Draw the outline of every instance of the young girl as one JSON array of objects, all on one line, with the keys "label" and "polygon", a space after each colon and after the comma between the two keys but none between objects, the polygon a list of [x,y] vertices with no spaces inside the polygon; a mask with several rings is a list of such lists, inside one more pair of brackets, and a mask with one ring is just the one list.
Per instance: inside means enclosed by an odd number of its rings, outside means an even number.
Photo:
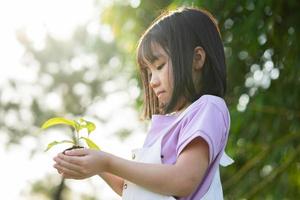
[{"label": "young girl", "polygon": [[151,126],[143,147],[133,151],[132,161],[126,160],[105,152],[86,149],[68,150],[65,155],[61,153],[54,158],[56,162],[54,166],[64,178],[82,179],[97,175],[101,176],[113,190],[125,200],[170,200],[174,199],[187,200],[194,200],[207,199],[216,200],[223,199],[222,189],[219,172],[219,164],[225,166],[233,162],[224,152],[229,132],[230,118],[226,104],[223,99],[226,88],[226,67],[223,47],[216,21],[211,14],[206,11],[194,8],[183,8],[162,15],[151,25],[141,38],[137,50],[137,58],[143,83],[145,96],[145,105],[144,114],[146,118],[151,118]]}]

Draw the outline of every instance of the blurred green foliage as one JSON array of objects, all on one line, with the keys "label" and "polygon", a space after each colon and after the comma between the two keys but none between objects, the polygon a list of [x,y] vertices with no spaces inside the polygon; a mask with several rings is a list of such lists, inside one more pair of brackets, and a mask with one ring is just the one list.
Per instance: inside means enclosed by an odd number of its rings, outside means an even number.
[{"label": "blurred green foliage", "polygon": [[[143,32],[160,13],[166,9],[173,9],[179,6],[197,6],[207,9],[217,18],[224,43],[228,70],[228,90],[226,98],[231,114],[231,128],[227,151],[235,160],[234,164],[221,170],[225,199],[300,199],[300,193],[300,57],[299,41],[300,35],[300,2],[296,0],[262,0],[229,1],[221,0],[214,1],[168,0],[144,1],[114,0],[109,6],[102,8],[101,23],[110,26],[114,38],[114,42],[106,42],[97,35],[92,35],[87,32],[85,27],[79,27],[69,41],[60,41],[48,35],[45,48],[41,51],[35,50],[25,34],[21,31],[16,35],[25,48],[28,65],[37,65],[39,78],[35,84],[35,89],[41,93],[37,96],[32,95],[27,108],[32,114],[32,123],[28,123],[21,126],[8,126],[4,120],[9,113],[16,112],[18,121],[22,121],[21,111],[25,107],[18,101],[1,102],[0,123],[1,131],[8,134],[10,143],[17,143],[26,135],[32,134],[41,123],[46,119],[53,116],[69,114],[78,115],[84,115],[92,102],[103,100],[108,93],[102,88],[105,82],[119,78],[123,79],[128,83],[133,80],[138,80],[135,61],[135,49],[139,38]],[[63,100],[60,109],[43,109],[45,105],[42,97],[52,92],[59,94]],[[11,80],[4,86],[18,92],[22,83]],[[69,70],[76,60],[84,60],[84,56],[93,62],[83,62],[83,66],[75,70]],[[121,129],[118,134],[122,140],[129,135],[128,129]],[[141,97],[134,103],[137,110],[141,110]],[[97,116],[92,116],[105,123],[106,119],[102,119]],[[118,88],[127,90],[126,84]],[[101,7],[100,0],[95,5]],[[49,83],[45,84],[45,80],[50,79]],[[2,87],[0,94],[5,93]]]},{"label": "blurred green foliage", "polygon": [[[114,4],[104,12],[103,20],[114,27],[114,33],[118,43],[124,40],[125,32],[136,33],[135,38],[131,33],[132,42],[136,43],[139,37],[151,22],[165,9],[171,9],[181,6],[197,6],[208,10],[217,18],[224,43],[228,70],[228,90],[226,98],[230,109],[232,121],[229,142],[227,150],[235,161],[234,165],[222,170],[222,176],[224,192],[226,199],[296,199],[300,197],[300,164],[299,160],[300,142],[300,51],[299,47],[300,29],[300,13],[296,10],[300,9],[300,2],[295,0],[283,1],[274,1],[270,0],[260,1],[249,0],[245,1],[178,1],[142,1],[138,8],[133,8],[129,5]],[[129,31],[125,23],[129,21],[135,22]],[[134,49],[126,48],[129,54],[134,54]]]}]

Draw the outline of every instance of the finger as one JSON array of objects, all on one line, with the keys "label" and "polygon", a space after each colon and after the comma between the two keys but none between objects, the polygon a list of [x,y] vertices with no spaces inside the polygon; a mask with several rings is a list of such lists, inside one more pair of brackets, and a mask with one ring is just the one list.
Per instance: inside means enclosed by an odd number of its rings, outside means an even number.
[{"label": "finger", "polygon": [[53,166],[57,171],[60,175],[62,172],[56,167],[59,165],[55,164]]},{"label": "finger", "polygon": [[66,173],[62,173],[62,176],[67,179],[74,179],[79,180],[80,179],[84,179],[84,177],[78,176],[70,175]]},{"label": "finger", "polygon": [[60,175],[61,174],[64,173],[59,169],[61,169],[58,164],[54,164],[53,166],[57,171]]},{"label": "finger", "polygon": [[64,167],[60,165],[56,165],[55,168],[62,173],[60,174],[63,175],[65,178],[65,175],[68,175],[68,178],[78,178],[82,176],[83,175],[78,172]]},{"label": "finger", "polygon": [[84,176],[80,174],[76,174],[65,172],[61,174],[64,178],[71,179],[76,179],[77,180],[86,178]]},{"label": "finger", "polygon": [[54,160],[56,163],[62,167],[75,171],[80,171],[81,169],[80,165],[74,164],[70,161],[69,160],[68,158],[63,158],[63,159],[60,157],[55,157]]},{"label": "finger", "polygon": [[68,150],[64,153],[67,155],[72,156],[84,156],[88,154],[88,149],[84,148],[77,148],[79,149]]},{"label": "finger", "polygon": [[81,159],[82,159],[81,157],[71,156],[66,155],[62,153],[59,153],[57,157],[53,158],[55,159],[58,158],[67,162],[71,163],[75,165],[81,165],[82,163]]}]

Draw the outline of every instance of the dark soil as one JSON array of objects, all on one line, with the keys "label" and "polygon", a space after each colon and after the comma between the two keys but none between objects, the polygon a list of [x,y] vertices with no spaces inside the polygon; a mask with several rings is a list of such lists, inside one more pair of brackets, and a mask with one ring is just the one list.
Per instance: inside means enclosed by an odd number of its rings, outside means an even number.
[{"label": "dark soil", "polygon": [[66,151],[74,149],[83,148],[85,147],[79,146],[73,146],[69,148],[64,150],[63,153],[64,154],[65,154],[65,150]]}]

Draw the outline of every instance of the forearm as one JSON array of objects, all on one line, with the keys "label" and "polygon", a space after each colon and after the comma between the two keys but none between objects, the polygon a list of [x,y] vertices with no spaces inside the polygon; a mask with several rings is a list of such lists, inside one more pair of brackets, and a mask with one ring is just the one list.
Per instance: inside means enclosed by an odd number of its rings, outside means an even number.
[{"label": "forearm", "polygon": [[174,165],[156,164],[148,164],[129,161],[115,156],[106,152],[86,149],[73,150],[65,153],[68,155],[60,154],[53,159],[57,162],[54,167],[63,173],[64,178],[82,179],[90,177],[94,175],[102,174],[104,179],[118,194],[122,193],[123,178],[136,184],[144,187],[155,192],[167,195],[180,197],[189,195],[195,190],[201,181],[208,167],[208,146],[201,140],[195,140],[181,152]]},{"label": "forearm", "polygon": [[123,179],[119,177],[109,173],[101,172],[103,173],[99,173],[99,175],[112,189],[114,191],[119,195],[122,196],[123,185],[124,181]]},{"label": "forearm", "polygon": [[110,161],[108,167],[108,172],[116,175],[136,184],[146,188],[154,192],[170,196],[184,196],[188,195],[191,190],[189,187],[191,185],[189,181],[193,181],[186,178],[187,176],[184,175],[184,171],[180,170],[174,165],[152,164],[148,164],[130,161],[111,155]]}]

